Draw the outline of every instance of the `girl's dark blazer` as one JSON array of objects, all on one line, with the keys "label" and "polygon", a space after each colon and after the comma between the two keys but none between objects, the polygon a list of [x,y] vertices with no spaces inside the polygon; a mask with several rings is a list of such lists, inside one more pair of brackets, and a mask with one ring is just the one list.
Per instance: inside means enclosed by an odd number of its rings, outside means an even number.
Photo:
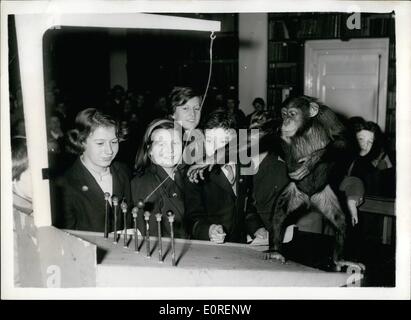
[{"label": "girl's dark blazer", "polygon": [[[62,223],[61,227],[65,229],[80,230],[100,232],[104,232],[106,203],[104,193],[94,178],[78,158],[70,169],[65,173],[63,179],[58,183],[61,190],[61,204],[60,209],[63,215],[61,219]],[[128,169],[124,164],[117,162],[113,162],[110,168],[113,180],[113,194],[119,198],[120,202],[124,199],[129,207],[129,211],[131,210],[130,177],[130,173]],[[119,207],[118,214],[117,225],[118,229],[123,227],[123,215]],[[108,230],[113,231],[113,208],[109,204],[110,225]],[[127,221],[127,225],[131,226],[130,211],[128,212]]]},{"label": "girl's dark blazer", "polygon": [[[175,220],[173,226],[174,234],[176,238],[188,238],[185,217],[183,189],[183,181],[184,169],[180,169],[176,171],[174,181],[170,179],[164,169],[156,165],[152,164],[145,170],[144,174],[135,176],[131,183],[131,192],[134,205],[136,206],[139,200],[145,200],[145,210],[150,211],[151,215],[149,221],[149,233],[153,236],[158,236],[157,223],[155,216],[156,213],[162,213],[162,218],[161,227],[163,236],[170,236],[170,226],[166,214],[170,209],[175,215]],[[146,235],[145,221],[144,223],[143,212],[140,212],[138,216],[138,228],[143,235]],[[161,185],[154,193],[153,191],[161,184]]]}]

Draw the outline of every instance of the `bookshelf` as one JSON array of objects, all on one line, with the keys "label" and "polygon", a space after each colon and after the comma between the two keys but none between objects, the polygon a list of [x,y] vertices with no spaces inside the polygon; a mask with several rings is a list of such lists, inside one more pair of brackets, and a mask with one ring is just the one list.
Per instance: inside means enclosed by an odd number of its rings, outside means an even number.
[{"label": "bookshelf", "polygon": [[389,62],[387,104],[386,133],[391,147],[395,151],[395,121],[396,99],[396,70],[395,47],[395,18],[394,13],[361,13],[361,20],[360,29],[348,29],[346,22],[351,14],[347,13],[268,13],[268,60],[267,83],[267,107],[279,115],[280,104],[290,95],[301,95],[304,91],[304,45],[307,40],[339,39],[345,41],[354,38],[389,38]]}]

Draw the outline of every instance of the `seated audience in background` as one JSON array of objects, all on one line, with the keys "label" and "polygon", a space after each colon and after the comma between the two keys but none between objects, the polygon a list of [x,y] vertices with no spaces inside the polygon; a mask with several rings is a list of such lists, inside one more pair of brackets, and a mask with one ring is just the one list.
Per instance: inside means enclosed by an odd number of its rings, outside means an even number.
[{"label": "seated audience in background", "polygon": [[[144,129],[146,128],[149,122],[148,117],[147,103],[145,95],[142,93],[137,93],[131,97],[131,100],[134,107],[134,111],[136,112],[138,122],[140,127]],[[142,130],[142,135],[144,134],[144,130]]]},{"label": "seated audience in background", "polygon": [[[27,237],[27,234],[35,235],[35,228],[33,219],[32,196],[32,185],[31,174],[28,159],[26,142],[26,138],[22,136],[16,136],[11,139],[12,163],[12,177],[13,211],[13,237],[14,259],[14,286],[21,286],[22,282],[21,275],[19,271],[23,260],[20,256],[24,249],[24,252],[29,255],[33,252],[37,252],[37,249],[33,241],[20,241],[21,237]],[[23,245],[32,247],[30,248],[23,248]],[[26,256],[26,259],[30,259],[32,257]],[[34,262],[33,260],[25,260],[30,261]]]},{"label": "seated audience in background", "polygon": [[141,142],[143,131],[143,125],[136,113],[130,99],[126,99],[123,106],[122,111],[118,118],[119,126],[119,141],[120,145],[119,152],[116,159],[126,164],[130,169],[134,167],[135,157],[138,147]]},{"label": "seated audience in background", "polygon": [[124,103],[124,102],[126,95],[125,89],[120,85],[114,85],[112,89],[110,91],[108,99],[104,108],[105,113],[115,118],[118,118],[122,110]]},{"label": "seated audience in background", "polygon": [[153,107],[148,110],[149,112],[149,118],[148,116],[149,121],[166,117],[168,112],[168,106],[167,95],[163,94],[159,94],[161,95],[158,95],[154,102]]},{"label": "seated audience in background", "polygon": [[54,141],[59,141],[64,135],[64,133],[61,126],[61,122],[58,115],[54,113],[50,115],[48,123],[48,133],[50,138],[56,140]]},{"label": "seated audience in background", "polygon": [[246,117],[244,113],[240,108],[239,110],[239,102],[237,98],[233,95],[231,95],[226,98],[226,103],[225,107],[228,112],[234,116],[237,123],[237,125],[239,129],[243,128],[247,128],[248,126]]},{"label": "seated audience in background", "polygon": [[69,123],[73,120],[69,118],[69,115],[67,109],[66,103],[62,100],[61,100],[56,103],[56,106],[54,111],[55,115],[59,118],[61,128],[65,133],[68,129],[68,126],[72,123]]},{"label": "seated audience in background", "polygon": [[[183,174],[177,167],[181,159],[182,153],[182,145],[181,128],[174,128],[174,122],[164,119],[154,120],[148,127],[144,136],[143,141],[136,158],[137,175],[133,179],[131,183],[131,192],[134,205],[135,207],[141,199],[146,205],[145,210],[149,210],[151,214],[149,222],[150,228],[150,235],[157,235],[157,224],[155,214],[161,213],[162,217],[162,234],[165,236],[170,236],[170,227],[167,217],[167,211],[171,210],[175,214],[174,227],[174,235],[178,238],[187,238],[186,223],[184,215],[183,188]],[[143,235],[146,235],[145,221],[141,212],[138,217],[138,228]]]},{"label": "seated audience in background", "polygon": [[387,153],[384,143],[384,137],[379,127],[376,123],[368,121],[368,122],[361,118],[357,117],[351,119],[350,127],[357,143],[357,153],[348,169],[347,176],[354,176],[359,178],[363,181],[365,188],[365,194],[390,197],[391,196],[395,197],[395,172],[390,158]]},{"label": "seated audience in background", "polygon": [[67,165],[65,159],[65,144],[64,133],[61,127],[61,123],[59,118],[56,113],[52,113],[49,117],[47,123],[47,144],[48,148],[49,168],[51,177],[57,176],[63,172],[67,169]]},{"label": "seated audience in background", "polygon": [[263,99],[259,97],[258,97],[254,99],[252,104],[254,108],[254,111],[246,117],[246,122],[249,127],[253,121],[253,117],[260,112],[264,111],[265,107],[265,103]]},{"label": "seated audience in background", "polygon": [[[187,177],[185,181],[185,203],[187,220],[188,220],[191,234],[193,239],[208,240],[216,243],[231,242],[246,243],[245,212],[245,200],[247,192],[247,176],[242,176],[240,172],[240,165],[236,163],[236,159],[227,159],[234,162],[227,161],[225,165],[215,165],[207,177],[203,180],[197,183],[190,182]],[[224,111],[216,111],[210,114],[205,124],[205,149],[207,156],[212,156],[216,150],[224,147],[236,134],[237,124],[233,115]]]},{"label": "seated audience in background", "polygon": [[[62,194],[61,210],[63,214],[61,227],[67,229],[84,230],[100,232],[104,232],[105,224],[105,193],[117,196],[120,202],[124,199],[129,206],[131,204],[130,187],[130,174],[126,166],[114,160],[119,149],[118,125],[113,118],[93,108],[88,108],[78,113],[75,122],[75,128],[68,133],[72,149],[76,151],[78,156],[71,168],[67,170],[59,184]],[[118,228],[122,228],[123,224],[122,219],[118,219]],[[113,230],[113,225],[110,225],[110,230]]]}]

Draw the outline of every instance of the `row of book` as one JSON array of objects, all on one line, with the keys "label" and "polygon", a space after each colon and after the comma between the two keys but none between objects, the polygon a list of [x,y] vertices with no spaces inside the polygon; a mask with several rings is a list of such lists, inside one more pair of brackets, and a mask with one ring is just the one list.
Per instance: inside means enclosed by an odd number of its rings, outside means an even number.
[{"label": "row of book", "polygon": [[389,14],[381,15],[377,14],[373,15],[357,13],[339,13],[337,14],[312,14],[305,16],[294,16],[278,18],[274,18],[269,21],[268,34],[269,40],[322,38],[326,39],[330,38],[371,37],[394,37],[395,27],[394,19]]},{"label": "row of book", "polygon": [[272,61],[295,61],[298,59],[299,49],[299,45],[298,43],[276,42],[269,42],[268,44],[268,48],[269,60]]},{"label": "row of book", "polygon": [[341,30],[341,15],[328,15],[312,18],[306,19],[302,19],[300,25],[299,30],[296,34],[297,38],[336,38],[340,36]]},{"label": "row of book", "polygon": [[278,64],[271,63],[270,65],[269,63],[268,74],[268,83],[275,86],[295,86],[297,82],[297,65],[295,64],[288,66],[282,66]]},{"label": "row of book", "polygon": [[269,88],[268,91],[267,101],[268,109],[273,110],[278,110],[280,105],[283,101],[289,97],[292,92],[293,88],[291,87],[285,87],[283,88]]},{"label": "row of book", "polygon": [[[285,20],[272,20],[269,22],[268,31],[268,39],[271,40],[275,40],[290,39],[290,36],[289,29],[286,24]],[[291,34],[291,37],[294,37],[296,35]]]},{"label": "row of book", "polygon": [[369,36],[381,37],[390,36],[394,36],[395,30],[395,25],[394,21],[395,20],[390,17],[382,18],[380,18],[376,16],[367,17],[369,29]]}]

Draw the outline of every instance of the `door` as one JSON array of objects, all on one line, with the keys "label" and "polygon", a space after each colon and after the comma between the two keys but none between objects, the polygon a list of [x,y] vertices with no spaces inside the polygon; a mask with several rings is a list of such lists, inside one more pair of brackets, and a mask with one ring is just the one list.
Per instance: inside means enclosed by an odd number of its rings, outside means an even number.
[{"label": "door", "polygon": [[345,42],[338,40],[323,40],[307,41],[305,47],[305,76],[304,90],[305,94],[317,98],[338,113],[347,117],[360,116],[369,121],[377,122],[384,131],[386,114],[387,79],[389,39],[353,39]]}]

